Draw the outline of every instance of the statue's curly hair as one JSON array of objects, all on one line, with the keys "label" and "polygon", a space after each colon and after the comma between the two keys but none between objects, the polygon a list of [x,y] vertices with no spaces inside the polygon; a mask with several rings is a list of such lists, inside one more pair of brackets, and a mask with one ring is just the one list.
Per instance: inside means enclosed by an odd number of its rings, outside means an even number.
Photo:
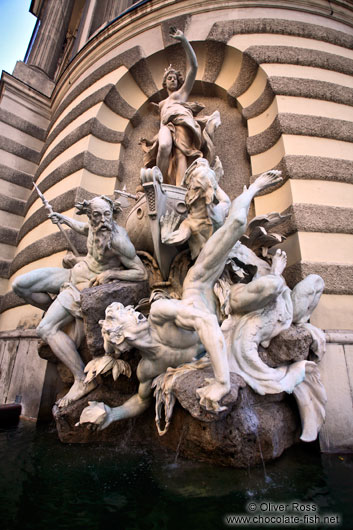
[{"label": "statue's curly hair", "polygon": [[105,200],[108,203],[111,210],[114,218],[116,218],[118,214],[122,211],[121,203],[119,201],[110,199],[110,198],[104,195],[102,195],[89,200],[84,200],[75,204],[77,211],[77,215],[82,215],[86,214],[88,217],[90,216],[91,204],[97,198]]},{"label": "statue's curly hair", "polygon": [[184,82],[184,78],[180,71],[173,68],[172,65],[168,65],[170,66],[166,69],[165,68],[165,72],[163,76],[162,84],[163,88],[166,88],[166,81],[167,77],[170,73],[174,73],[177,77],[178,85],[178,89],[182,86]]}]

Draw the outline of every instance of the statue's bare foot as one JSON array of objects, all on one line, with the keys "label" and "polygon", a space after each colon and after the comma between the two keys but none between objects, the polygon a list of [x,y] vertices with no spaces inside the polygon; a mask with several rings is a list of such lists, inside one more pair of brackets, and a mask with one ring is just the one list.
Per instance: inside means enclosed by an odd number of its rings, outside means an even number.
[{"label": "statue's bare foot", "polygon": [[277,249],[276,253],[272,256],[271,273],[274,275],[281,275],[285,268],[287,264],[287,257],[286,252],[280,249]]},{"label": "statue's bare foot", "polygon": [[262,174],[257,178],[253,184],[253,185],[257,189],[256,193],[264,190],[282,181],[281,171],[277,170],[271,170]]},{"label": "statue's bare foot", "polygon": [[208,383],[206,386],[197,389],[196,392],[200,399],[200,405],[204,407],[207,411],[218,412],[224,411],[228,408],[223,406],[223,407],[219,405],[219,401],[230,391],[230,385],[220,383],[213,378],[204,380]]},{"label": "statue's bare foot", "polygon": [[97,385],[93,380],[90,384],[86,384],[81,380],[76,380],[72,386],[67,394],[56,403],[59,408],[67,406],[71,403],[79,399],[87,394],[94,389]]}]

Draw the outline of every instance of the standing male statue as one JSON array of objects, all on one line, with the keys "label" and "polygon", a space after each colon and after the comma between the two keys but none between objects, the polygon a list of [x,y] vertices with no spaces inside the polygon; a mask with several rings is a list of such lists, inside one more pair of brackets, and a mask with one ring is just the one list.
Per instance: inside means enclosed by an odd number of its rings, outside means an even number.
[{"label": "standing male statue", "polygon": [[[45,310],[45,314],[37,329],[38,334],[49,346],[58,359],[66,365],[74,376],[74,384],[66,395],[58,402],[58,406],[65,406],[83,396],[92,390],[96,384],[84,385],[84,364],[77,350],[75,342],[63,331],[64,327],[76,318],[82,318],[80,303],[80,291],[85,288],[114,280],[141,281],[147,279],[147,273],[132,244],[124,228],[118,225],[114,220],[121,207],[105,196],[101,196],[76,204],[79,214],[87,214],[88,222],[80,222],[55,212],[48,215],[54,224],[64,223],[78,233],[87,237],[87,255],[79,259],[72,269],[66,269],[53,267],[34,270],[15,279],[12,286],[15,293],[28,303]],[[54,302],[50,294],[58,294]]]}]

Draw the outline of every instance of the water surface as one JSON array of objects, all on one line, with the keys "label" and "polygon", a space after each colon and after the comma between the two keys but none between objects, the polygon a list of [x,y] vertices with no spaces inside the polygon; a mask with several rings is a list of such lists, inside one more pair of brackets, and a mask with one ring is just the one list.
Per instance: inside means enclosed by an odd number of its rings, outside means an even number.
[{"label": "water surface", "polygon": [[[22,422],[16,427],[0,428],[0,530],[54,530],[58,529],[79,530],[121,529],[126,530],[185,530],[237,528],[245,526],[227,526],[225,517],[230,514],[247,514],[246,507],[249,502],[279,505],[296,501],[317,506],[318,514],[338,514],[342,519],[342,525],[315,524],[315,528],[353,528],[353,455],[320,455],[316,444],[301,444],[288,450],[280,459],[266,465],[266,473],[262,467],[245,470],[230,469],[186,461],[169,452],[162,451],[154,452],[128,448],[126,443],[120,447],[108,445],[68,445],[60,443],[54,428],[38,427],[31,423]],[[280,525],[276,528],[314,528],[305,524],[294,526]],[[246,528],[274,528],[274,525],[251,525]],[[262,510],[261,515],[269,514]]]}]

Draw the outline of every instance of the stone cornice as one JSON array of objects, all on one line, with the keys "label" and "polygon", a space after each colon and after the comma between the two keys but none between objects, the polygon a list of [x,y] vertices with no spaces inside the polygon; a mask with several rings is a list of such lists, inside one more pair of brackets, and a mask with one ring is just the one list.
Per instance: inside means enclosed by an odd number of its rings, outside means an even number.
[{"label": "stone cornice", "polygon": [[50,117],[50,98],[44,95],[40,92],[28,85],[24,82],[11,75],[4,71],[1,78],[0,89],[0,95],[5,90],[7,90],[15,95],[19,95],[22,101],[28,101],[32,106],[34,102],[37,107],[37,112],[47,119],[51,118]]}]

